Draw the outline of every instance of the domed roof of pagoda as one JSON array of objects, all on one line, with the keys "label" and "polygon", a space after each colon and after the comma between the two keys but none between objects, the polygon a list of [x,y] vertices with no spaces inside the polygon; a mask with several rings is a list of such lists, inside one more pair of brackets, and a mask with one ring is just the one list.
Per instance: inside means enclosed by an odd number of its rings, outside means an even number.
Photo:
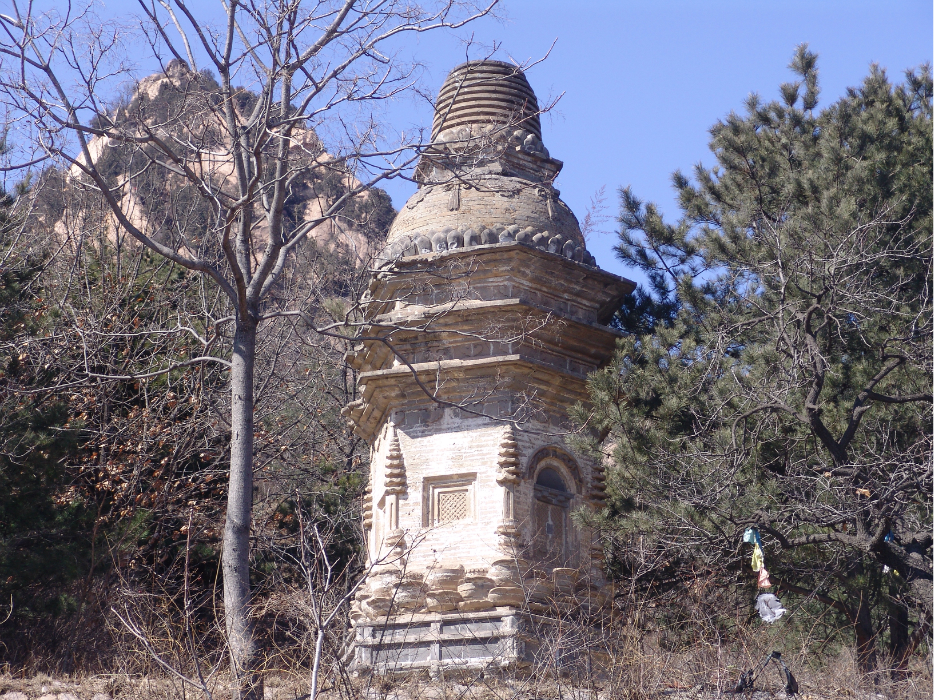
[{"label": "domed roof of pagoda", "polygon": [[388,234],[382,261],[430,252],[514,241],[556,252],[586,264],[595,264],[587,250],[576,216],[561,199],[553,183],[564,164],[551,157],[541,138],[540,105],[521,68],[501,61],[487,60],[465,63],[454,68],[443,83],[436,102],[431,144],[423,151],[415,176],[420,188],[398,212]]}]

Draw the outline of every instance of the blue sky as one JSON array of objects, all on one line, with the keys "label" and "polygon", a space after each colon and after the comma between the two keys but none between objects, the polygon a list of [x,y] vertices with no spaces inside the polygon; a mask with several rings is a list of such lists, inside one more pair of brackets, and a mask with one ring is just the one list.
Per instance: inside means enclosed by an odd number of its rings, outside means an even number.
[{"label": "blue sky", "polygon": [[[695,163],[714,164],[708,146],[708,128],[732,110],[741,111],[745,96],[756,91],[765,99],[777,98],[779,84],[794,79],[787,66],[797,45],[806,41],[819,56],[821,105],[829,105],[864,78],[872,61],[886,68],[893,79],[901,79],[904,69],[932,61],[934,12],[931,1],[895,0],[872,2],[864,0],[787,0],[767,2],[748,0],[658,0],[642,2],[599,0],[506,0],[503,21],[485,20],[472,27],[476,42],[502,42],[496,58],[521,62],[542,57],[556,41],[548,59],[528,71],[528,77],[540,100],[565,93],[552,113],[543,118],[543,139],[553,156],[566,163],[556,185],[580,219],[594,193],[605,186],[609,214],[616,216],[618,187],[630,185],[640,199],[656,202],[669,218],[678,215],[669,175],[678,168],[689,172]],[[465,46],[436,37],[412,48],[429,66],[426,84],[438,88],[450,67],[464,60]],[[611,232],[588,243],[602,268],[637,279],[611,253],[616,237]],[[395,119],[400,127],[407,120],[430,124],[428,107],[399,107]],[[391,183],[389,189],[397,208],[414,189],[411,185]]]},{"label": "blue sky", "polygon": [[[501,47],[492,57],[524,63],[551,54],[527,73],[541,104],[562,94],[557,106],[543,118],[543,138],[552,155],[566,163],[557,183],[563,198],[582,219],[594,194],[604,186],[608,214],[614,217],[618,206],[617,188],[629,185],[642,200],[654,201],[671,219],[678,214],[669,178],[676,168],[689,172],[695,163],[714,164],[707,146],[709,127],[732,110],[741,110],[745,97],[752,91],[769,100],[777,97],[780,83],[794,79],[787,66],[797,45],[806,41],[819,56],[822,106],[829,105],[866,76],[870,63],[878,62],[898,81],[906,68],[932,61],[934,9],[930,0],[599,0],[502,0],[499,18],[482,19],[458,35],[425,35],[402,49],[427,65],[422,87],[434,95],[451,68],[467,58],[484,58],[493,42]],[[431,107],[427,102],[403,99],[387,106],[384,116],[396,130],[431,126]],[[638,276],[614,258],[613,220],[605,227],[611,232],[591,239],[589,247],[603,268],[639,280]],[[126,19],[139,11],[136,0],[100,0],[105,15]],[[415,189],[413,184],[396,180],[385,184],[397,209]],[[199,15],[217,18],[218,0],[188,0]],[[141,76],[156,69],[154,63],[139,54]],[[463,41],[469,36],[474,40],[469,50]]]}]

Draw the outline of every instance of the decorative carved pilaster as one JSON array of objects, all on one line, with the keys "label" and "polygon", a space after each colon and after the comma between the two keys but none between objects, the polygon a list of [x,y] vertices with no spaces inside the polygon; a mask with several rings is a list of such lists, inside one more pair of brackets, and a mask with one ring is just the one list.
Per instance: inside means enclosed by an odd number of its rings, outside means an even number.
[{"label": "decorative carved pilaster", "polygon": [[403,495],[407,494],[407,485],[404,461],[395,425],[394,423],[389,423],[389,430],[390,443],[387,456],[385,475],[386,494]]},{"label": "decorative carved pilaster", "polygon": [[588,499],[593,508],[597,509],[602,508],[605,504],[606,498],[606,471],[604,466],[599,462],[594,462],[591,467],[590,490],[589,488]]},{"label": "decorative carved pilaster", "polygon": [[500,551],[510,556],[516,556],[521,546],[517,520],[515,513],[515,494],[514,489],[519,482],[521,473],[518,446],[513,427],[508,424],[500,441],[497,464],[497,483],[503,487],[503,519],[496,531],[499,540],[498,544]]},{"label": "decorative carved pilaster", "polygon": [[500,442],[497,463],[498,468],[497,475],[497,483],[503,486],[517,484],[520,478],[519,457],[518,445],[512,425],[508,425],[505,430]]},{"label": "decorative carved pilaster", "polygon": [[605,562],[605,557],[604,544],[601,538],[596,531],[591,531],[591,540],[589,545],[590,567],[590,579],[595,582],[598,587],[602,586],[605,582],[604,574]]},{"label": "decorative carved pilaster", "polygon": [[[606,470],[602,462],[595,461],[591,463],[590,476],[590,486],[587,499],[589,504],[595,511],[604,507],[606,502]],[[602,586],[605,555],[602,542],[594,531],[589,548],[591,579],[600,581]]]},{"label": "decorative carved pilaster", "polygon": [[390,557],[402,557],[407,547],[405,532],[400,528],[399,517],[400,496],[407,494],[407,483],[404,460],[395,424],[391,421],[388,426],[388,436],[390,440],[387,455],[385,471],[385,491],[386,495],[385,510],[387,529],[385,544],[391,551]]},{"label": "decorative carved pilaster", "polygon": [[372,486],[371,482],[368,482],[363,497],[363,510],[362,514],[363,518],[363,525],[365,532],[369,533],[372,529],[373,523],[373,505]]},{"label": "decorative carved pilaster", "polygon": [[390,562],[401,566],[401,561],[407,550],[406,534],[404,530],[397,528],[388,532],[384,540],[384,544],[387,549],[386,556]]}]

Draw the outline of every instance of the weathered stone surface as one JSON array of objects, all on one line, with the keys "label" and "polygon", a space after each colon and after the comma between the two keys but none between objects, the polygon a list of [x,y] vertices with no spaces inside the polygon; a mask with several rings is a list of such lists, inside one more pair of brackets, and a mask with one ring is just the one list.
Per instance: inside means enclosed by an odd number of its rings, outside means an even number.
[{"label": "weathered stone surface", "polygon": [[481,576],[471,576],[462,584],[457,589],[462,599],[457,608],[463,611],[469,611],[489,609],[494,606],[489,599],[489,593],[495,586],[494,582],[489,578]]},{"label": "weathered stone surface", "polygon": [[465,572],[463,565],[457,564],[455,565],[439,566],[431,568],[428,572],[425,581],[427,586],[432,590],[439,590],[456,591],[461,582],[464,580]]},{"label": "weathered stone surface", "polygon": [[561,596],[569,596],[573,595],[577,580],[579,576],[579,572],[575,569],[567,568],[555,568],[553,571],[555,594]]},{"label": "weathered stone surface", "polygon": [[405,611],[414,611],[422,609],[426,606],[426,585],[421,581],[410,579],[403,579],[398,585],[395,597],[395,602],[399,609]]},{"label": "weathered stone surface", "polygon": [[524,571],[527,565],[525,561],[511,558],[493,560],[489,572],[489,576],[494,582],[496,586],[514,586],[521,587],[524,576]]},{"label": "weathered stone surface", "polygon": [[426,607],[429,612],[438,612],[455,610],[462,599],[457,590],[439,590],[430,590],[426,595]]},{"label": "weathered stone surface", "polygon": [[513,607],[517,606],[522,607],[526,601],[525,591],[521,587],[513,586],[497,586],[490,590],[488,598],[494,606],[509,606]]}]

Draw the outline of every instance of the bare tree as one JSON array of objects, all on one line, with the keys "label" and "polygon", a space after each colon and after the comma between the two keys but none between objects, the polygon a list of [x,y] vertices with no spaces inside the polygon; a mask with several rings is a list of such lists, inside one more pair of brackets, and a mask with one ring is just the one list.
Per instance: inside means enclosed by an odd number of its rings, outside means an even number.
[{"label": "bare tree", "polygon": [[[229,318],[219,319],[233,328],[229,359],[212,353],[213,339],[196,335],[205,352],[193,354],[185,363],[216,363],[229,370],[230,475],[222,554],[226,626],[235,698],[262,698],[257,644],[250,616],[249,556],[253,498],[255,360],[264,324],[302,310],[288,307],[274,293],[294,253],[314,235],[341,235],[340,215],[351,201],[384,177],[401,172],[418,155],[409,142],[386,148],[379,123],[365,108],[414,87],[415,66],[399,59],[399,43],[420,32],[460,27],[490,12],[497,1],[441,0],[421,4],[388,0],[277,0],[227,3],[217,25],[198,14],[185,0],[140,1],[141,29],[132,34],[82,8],[58,4],[45,11],[31,3],[12,2],[10,15],[0,15],[2,83],[9,125],[22,158],[8,167],[62,166],[71,182],[102,197],[111,218],[112,242],[123,246],[126,236],[176,264],[208,277],[230,306]],[[107,101],[133,73],[123,58],[131,38],[164,67],[164,79],[139,83],[132,100]],[[333,201],[319,198],[299,211],[293,209],[297,190],[309,187],[312,172],[339,178],[345,191]],[[160,180],[169,194],[156,210],[144,184]],[[316,330],[336,334],[340,321]],[[113,167],[112,154],[118,154],[122,167]],[[197,71],[201,57],[209,70]]]}]

